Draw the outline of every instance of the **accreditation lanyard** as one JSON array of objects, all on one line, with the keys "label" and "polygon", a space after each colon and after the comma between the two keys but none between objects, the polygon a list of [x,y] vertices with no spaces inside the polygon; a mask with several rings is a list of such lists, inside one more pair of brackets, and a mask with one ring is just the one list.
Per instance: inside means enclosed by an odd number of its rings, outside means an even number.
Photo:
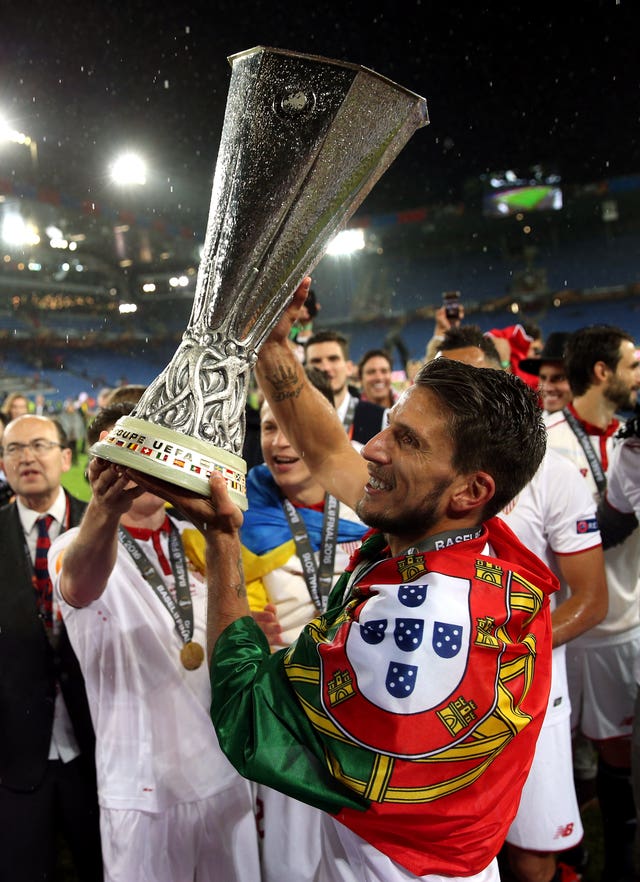
[{"label": "accreditation lanyard", "polygon": [[174,620],[175,626],[184,644],[189,643],[192,639],[194,630],[193,607],[189,585],[187,565],[178,528],[170,521],[169,546],[169,557],[174,578],[177,603],[173,598],[160,575],[139,545],[122,525],[119,525],[119,537],[124,547],[131,557],[142,575]]},{"label": "accreditation lanyard", "polygon": [[332,585],[338,528],[338,500],[330,494],[325,494],[319,561],[317,563],[304,520],[290,500],[284,499],[282,505],[289,523],[298,556],[301,561],[305,583],[312,600],[319,612],[324,611]]},{"label": "accreditation lanyard", "polygon": [[564,416],[580,444],[587,459],[592,475],[597,487],[600,497],[603,495],[607,482],[606,476],[592,443],[582,424],[566,406],[562,412]]},{"label": "accreditation lanyard", "polygon": [[349,393],[349,401],[347,410],[343,422],[344,429],[348,432],[351,428],[354,420],[356,408],[358,403],[358,399]]},{"label": "accreditation lanyard", "polygon": [[[398,555],[394,555],[396,558],[442,550],[446,548],[479,538],[482,534],[485,525],[481,524],[462,531],[454,529],[445,531],[425,537],[422,541],[409,547]],[[371,570],[388,558],[384,557],[376,560],[364,560],[357,565],[351,574],[342,594],[344,604],[351,591],[362,578]]]}]

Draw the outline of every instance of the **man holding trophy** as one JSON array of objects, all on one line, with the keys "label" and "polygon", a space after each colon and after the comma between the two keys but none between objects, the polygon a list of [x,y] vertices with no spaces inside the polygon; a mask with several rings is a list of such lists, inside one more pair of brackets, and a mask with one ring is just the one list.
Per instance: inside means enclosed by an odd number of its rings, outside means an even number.
[{"label": "man holding trophy", "polygon": [[[362,459],[350,444],[334,410],[309,384],[287,341],[292,321],[309,290],[306,281],[282,321],[291,294],[416,129],[427,122],[425,100],[367,69],[305,55],[260,47],[232,58],[232,80],[214,183],[209,223],[191,319],[175,357],[144,394],[132,415],[121,418],[91,452],[117,466],[113,471],[175,502],[205,536],[208,591],[207,639],[211,660],[212,716],[222,749],[241,774],[323,809],[323,862],[315,882],[463,878],[486,882],[499,879],[495,857],[518,804],[549,694],[551,637],[548,595],[558,587],[554,575],[493,517],[533,475],[545,450],[545,432],[535,398],[512,376],[440,360],[425,367],[391,413],[391,425],[366,444]],[[260,380],[276,419],[326,491],[357,510],[362,521],[375,528],[329,596],[326,608],[288,649],[272,654],[248,607],[240,559],[239,529],[246,504],[244,463],[240,457],[249,374],[260,350]],[[301,445],[301,424],[310,446]]]},{"label": "man holding trophy", "polygon": [[426,365],[390,414],[390,426],[365,445],[361,458],[351,447],[338,420],[307,383],[288,347],[266,346],[260,378],[269,401],[297,445],[303,434],[312,440],[304,447],[305,459],[317,479],[375,527],[330,595],[326,612],[311,622],[290,649],[273,654],[249,614],[240,562],[240,510],[231,503],[220,476],[212,476],[210,501],[170,494],[205,535],[209,590],[208,637],[211,650],[212,716],[222,749],[241,773],[324,810],[319,881],[450,879],[498,880],[495,858],[516,810],[546,706],[549,691],[551,635],[548,596],[558,587],[554,576],[494,515],[534,474],[546,444],[536,399],[512,376],[441,359]]}]

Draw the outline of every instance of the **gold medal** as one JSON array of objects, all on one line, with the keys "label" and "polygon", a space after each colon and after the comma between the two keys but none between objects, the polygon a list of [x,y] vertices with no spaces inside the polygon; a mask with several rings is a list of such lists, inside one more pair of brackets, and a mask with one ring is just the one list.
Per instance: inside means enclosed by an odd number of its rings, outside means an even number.
[{"label": "gold medal", "polygon": [[185,669],[190,670],[197,669],[202,663],[204,659],[204,649],[199,643],[192,641],[188,641],[182,648],[180,654],[181,662]]}]

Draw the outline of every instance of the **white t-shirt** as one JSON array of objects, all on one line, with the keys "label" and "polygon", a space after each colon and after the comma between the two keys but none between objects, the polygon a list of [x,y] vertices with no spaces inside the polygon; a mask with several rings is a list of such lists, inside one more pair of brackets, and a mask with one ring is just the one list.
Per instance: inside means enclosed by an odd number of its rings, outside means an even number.
[{"label": "white t-shirt", "polygon": [[616,445],[612,454],[608,474],[608,481],[606,493],[607,502],[614,508],[623,513],[635,513],[640,519],[640,439],[636,437],[628,437]]},{"label": "white t-shirt", "polygon": [[356,834],[331,816],[324,814],[322,818],[321,833],[321,863],[313,878],[315,882],[501,882],[497,860],[495,857],[484,870],[470,876],[443,876],[439,874],[429,874],[418,877]]},{"label": "white t-shirt", "polygon": [[[620,512],[627,514],[633,512],[640,520],[640,439],[635,436],[622,440],[616,445],[612,453],[607,477],[608,479],[606,494],[607,503]],[[634,680],[640,684],[640,656],[636,661],[634,667]],[[636,528],[635,533],[640,532]]]},{"label": "white t-shirt", "polygon": [[[197,670],[187,671],[180,662],[181,641],[172,618],[122,545],[118,545],[117,561],[101,598],[80,609],[68,605],[60,596],[58,565],[61,554],[77,535],[77,527],[59,536],[49,551],[50,572],[68,633],[84,676],[93,724],[97,736],[96,761],[100,805],[107,808],[140,810],[155,813],[175,804],[204,799],[236,783],[239,788],[249,788],[221,752],[210,716],[210,684],[206,659]],[[198,573],[189,571],[195,626],[193,639],[205,647],[206,583]],[[138,543],[158,572],[162,572],[151,540]],[[167,533],[160,537],[165,556],[169,559]],[[162,575],[166,585],[173,591],[173,576]],[[178,522],[180,532],[193,526],[186,522]]]},{"label": "white t-shirt", "polygon": [[[608,588],[609,604],[607,616],[601,623],[576,639],[577,643],[585,647],[610,643],[612,637],[621,637],[627,632],[640,627],[640,605],[638,601],[640,546],[640,530],[636,529],[624,542],[605,551],[605,568]],[[561,411],[548,416],[546,420],[548,431],[548,445],[561,454],[575,463],[583,477],[594,499],[598,498],[598,490],[586,456],[577,438]],[[600,461],[604,459],[607,473],[616,443],[612,435],[606,438],[590,434],[589,438]]]},{"label": "white t-shirt", "polygon": [[[563,457],[552,448],[548,448],[538,470],[531,481],[520,493],[500,514],[522,542],[559,575],[556,555],[572,554],[590,549],[602,544],[596,518],[596,502],[573,463],[567,463]],[[555,594],[550,600],[554,605]]]},{"label": "white t-shirt", "polygon": [[[577,468],[552,449],[548,447],[540,467],[532,479],[512,502],[499,515],[516,534],[523,544],[543,560],[560,579],[556,555],[568,555],[588,550],[602,544],[596,518],[596,505]],[[552,685],[545,723],[550,724],[570,714],[566,676],[565,645],[553,649]],[[561,581],[560,602],[569,589]],[[551,597],[552,610],[556,605],[556,594]]]}]

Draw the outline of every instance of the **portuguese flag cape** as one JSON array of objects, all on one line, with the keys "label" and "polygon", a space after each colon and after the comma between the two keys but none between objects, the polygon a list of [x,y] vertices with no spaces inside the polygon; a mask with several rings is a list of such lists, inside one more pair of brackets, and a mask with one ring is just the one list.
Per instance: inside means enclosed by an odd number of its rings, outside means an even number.
[{"label": "portuguese flag cape", "polygon": [[498,852],[516,811],[548,700],[551,666],[551,628],[548,597],[558,586],[554,574],[497,518],[467,536],[430,537],[429,551],[411,550],[390,559],[382,534],[370,534],[331,593],[327,613],[310,622],[293,646],[272,656],[260,630],[249,617],[235,622],[220,636],[212,661],[212,716],[222,748],[240,773],[324,810],[414,874],[471,875],[485,868]]}]

